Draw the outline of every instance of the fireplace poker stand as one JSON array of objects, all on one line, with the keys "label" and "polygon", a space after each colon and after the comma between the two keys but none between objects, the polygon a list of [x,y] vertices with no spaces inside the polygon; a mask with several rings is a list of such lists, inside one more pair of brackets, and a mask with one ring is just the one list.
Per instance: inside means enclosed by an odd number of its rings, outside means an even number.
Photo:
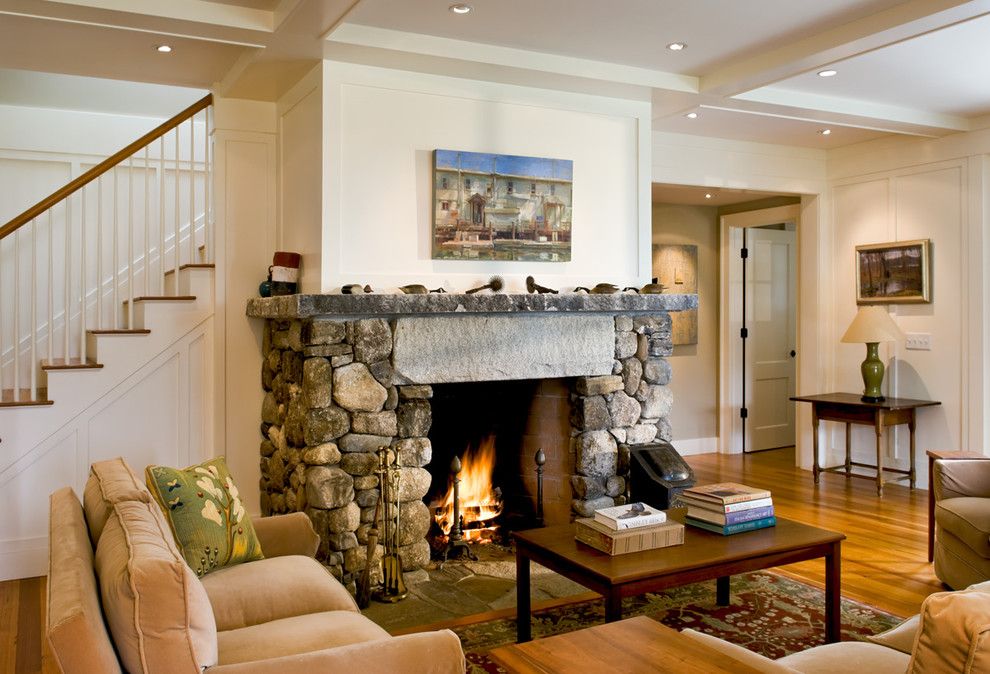
[{"label": "fireplace poker stand", "polygon": [[459,492],[459,485],[461,481],[459,477],[462,467],[459,457],[455,456],[451,462],[451,470],[453,485],[453,522],[450,534],[442,554],[441,567],[449,558],[464,553],[470,560],[477,561],[478,557],[473,553],[463,535],[463,519],[460,513]]}]

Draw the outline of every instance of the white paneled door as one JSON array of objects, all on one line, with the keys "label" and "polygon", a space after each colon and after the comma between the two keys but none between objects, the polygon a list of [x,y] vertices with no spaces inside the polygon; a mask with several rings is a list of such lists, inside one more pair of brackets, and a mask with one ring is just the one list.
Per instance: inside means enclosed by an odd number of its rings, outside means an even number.
[{"label": "white paneled door", "polygon": [[746,231],[751,267],[747,275],[748,295],[751,299],[747,319],[750,331],[747,370],[752,375],[746,389],[751,392],[749,411],[751,445],[747,450],[755,451],[793,445],[795,441],[795,423],[794,404],[788,399],[795,394],[796,252],[796,232],[776,229],[751,228]]}]

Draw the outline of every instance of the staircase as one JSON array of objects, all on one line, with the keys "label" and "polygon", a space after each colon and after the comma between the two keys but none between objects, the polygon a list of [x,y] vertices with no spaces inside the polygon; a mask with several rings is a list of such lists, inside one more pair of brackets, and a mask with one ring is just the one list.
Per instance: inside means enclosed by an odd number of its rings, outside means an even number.
[{"label": "staircase", "polygon": [[[179,463],[211,454],[212,326],[214,295],[212,180],[212,96],[207,96],[0,227],[0,579],[43,573],[44,516],[48,493],[62,483],[81,489],[90,461],[122,453],[136,465],[167,461]],[[116,446],[106,438],[110,426],[128,435]]]}]

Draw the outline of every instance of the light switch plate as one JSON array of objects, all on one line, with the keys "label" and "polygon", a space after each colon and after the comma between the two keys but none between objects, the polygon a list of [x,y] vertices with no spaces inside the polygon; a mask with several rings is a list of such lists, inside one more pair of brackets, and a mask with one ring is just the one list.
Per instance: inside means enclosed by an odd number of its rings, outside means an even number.
[{"label": "light switch plate", "polygon": [[905,348],[909,350],[932,350],[932,337],[930,333],[906,333]]}]

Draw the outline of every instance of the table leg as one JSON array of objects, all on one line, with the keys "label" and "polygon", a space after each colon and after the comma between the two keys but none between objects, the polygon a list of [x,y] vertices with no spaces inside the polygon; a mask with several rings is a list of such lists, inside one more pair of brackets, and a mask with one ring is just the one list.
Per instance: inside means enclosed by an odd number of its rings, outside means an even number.
[{"label": "table leg", "polygon": [[934,457],[929,454],[928,461],[928,479],[929,483],[928,492],[928,562],[932,562],[934,557],[934,509],[935,503],[933,487],[933,471]]},{"label": "table leg", "polygon": [[530,582],[530,560],[523,550],[517,548],[516,555],[516,575],[517,597],[516,603],[517,625],[517,643],[523,643],[531,640],[531,611]]},{"label": "table leg", "polygon": [[840,607],[841,595],[840,591],[841,579],[841,542],[835,542],[831,547],[831,552],[825,555],[825,631],[826,643],[834,643],[841,640],[841,616]]},{"label": "table leg", "polygon": [[877,413],[875,419],[876,453],[876,463],[877,469],[876,484],[878,497],[882,497],[884,484],[883,469],[883,427],[881,415]]},{"label": "table leg", "polygon": [[611,588],[605,596],[605,602],[606,622],[613,622],[621,620],[622,614],[622,597],[619,588]]},{"label": "table leg", "polygon": [[730,577],[728,576],[717,577],[716,584],[716,601],[718,606],[728,606],[730,603]]},{"label": "table leg", "polygon": [[914,410],[911,410],[911,415],[908,419],[908,436],[910,439],[910,449],[907,450],[910,452],[911,468],[911,473],[908,478],[910,481],[911,489],[914,489],[915,472],[914,467],[914,430],[915,426],[914,419],[915,421]]},{"label": "table leg", "polygon": [[848,477],[851,473],[851,423],[846,422],[845,427],[845,472]]},{"label": "table leg", "polygon": [[813,468],[814,485],[819,485],[821,468],[819,461],[819,429],[820,423],[817,412],[817,406],[813,403],[812,408],[813,442],[813,455],[814,459]]}]

